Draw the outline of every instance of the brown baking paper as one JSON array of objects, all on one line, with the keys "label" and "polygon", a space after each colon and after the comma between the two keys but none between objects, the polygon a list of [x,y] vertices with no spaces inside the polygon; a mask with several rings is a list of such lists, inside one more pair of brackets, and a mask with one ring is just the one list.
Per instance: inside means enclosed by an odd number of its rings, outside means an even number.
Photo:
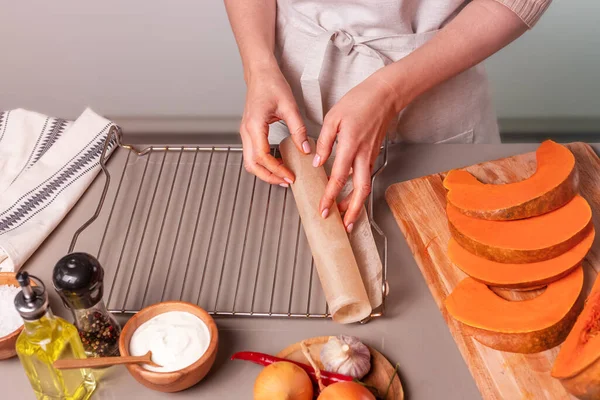
[{"label": "brown baking paper", "polygon": [[[320,200],[324,193],[327,183],[327,177],[324,167],[315,168],[311,165],[315,153],[307,155],[299,152],[290,137],[281,142],[280,149],[285,165],[295,174],[296,180],[291,186],[304,229],[315,261],[315,265],[334,321],[342,323],[358,322],[370,315],[372,310],[371,304],[349,239],[344,227],[337,205],[331,207],[328,218],[322,219],[318,208]],[[315,142],[309,139],[311,143],[311,148],[315,150]]]},{"label": "brown baking paper", "polygon": [[[349,235],[350,242],[371,304],[372,309],[375,309],[381,305],[383,301],[383,268],[380,255],[374,238],[373,233],[365,207],[363,207],[356,222],[352,231]],[[350,177],[338,197],[338,202],[345,198],[353,189],[352,179]],[[332,154],[324,165],[326,173],[330,175],[335,160],[336,146],[333,147]]]},{"label": "brown baking paper", "polygon": [[[352,231],[349,235],[350,243],[372,308],[375,309],[381,305],[383,300],[383,284],[382,273],[383,269],[381,260],[373,234],[373,233],[365,207],[363,207],[355,223]],[[339,201],[349,194],[353,188],[352,182],[350,179],[339,195],[338,200]],[[332,164],[334,158],[330,158],[324,166],[327,173],[331,170],[330,163]]]}]

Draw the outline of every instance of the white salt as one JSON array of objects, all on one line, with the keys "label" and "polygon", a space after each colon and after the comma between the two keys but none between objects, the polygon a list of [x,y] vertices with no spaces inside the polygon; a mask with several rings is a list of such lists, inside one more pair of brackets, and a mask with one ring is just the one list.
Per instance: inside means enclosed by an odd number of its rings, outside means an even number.
[{"label": "white salt", "polygon": [[13,332],[23,325],[23,321],[16,309],[14,303],[14,299],[16,295],[21,289],[13,285],[0,285],[0,338],[5,336]]}]

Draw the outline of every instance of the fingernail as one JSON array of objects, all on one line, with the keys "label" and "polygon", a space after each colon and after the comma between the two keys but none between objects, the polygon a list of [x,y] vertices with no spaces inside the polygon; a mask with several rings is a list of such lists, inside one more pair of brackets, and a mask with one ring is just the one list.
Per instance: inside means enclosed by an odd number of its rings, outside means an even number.
[{"label": "fingernail", "polygon": [[309,154],[311,151],[310,146],[308,141],[304,141],[302,144],[303,151],[307,154]]},{"label": "fingernail", "polygon": [[315,156],[313,160],[313,164],[312,162],[313,167],[318,167],[320,163],[321,159],[321,158],[318,154],[316,155]]},{"label": "fingernail", "polygon": [[288,188],[290,186],[286,183],[281,183],[278,185],[284,188]]},{"label": "fingernail", "polygon": [[329,215],[329,208],[325,208],[322,212],[321,214],[324,219]]},{"label": "fingernail", "polygon": [[347,229],[346,227],[348,233],[351,233],[353,229],[353,223],[350,223],[347,227]]}]

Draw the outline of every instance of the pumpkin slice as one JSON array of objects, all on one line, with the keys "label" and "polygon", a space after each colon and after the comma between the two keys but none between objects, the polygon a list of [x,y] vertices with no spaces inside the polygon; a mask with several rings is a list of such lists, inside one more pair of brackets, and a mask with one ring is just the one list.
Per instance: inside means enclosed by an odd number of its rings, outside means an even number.
[{"label": "pumpkin slice", "polygon": [[587,299],[583,310],[570,333],[562,346],[556,359],[551,373],[553,377],[558,378],[569,392],[581,399],[600,399],[600,274],[596,279],[590,294]]},{"label": "pumpkin slice", "polygon": [[446,309],[452,317],[462,324],[466,332],[484,345],[497,350],[519,353],[536,353],[555,347],[565,339],[574,323],[580,308],[578,299],[582,290],[584,278],[582,266],[578,268],[562,279],[548,285],[545,291],[533,299],[521,301],[511,301],[501,298],[485,285],[471,278],[467,278],[461,281],[445,301]]},{"label": "pumpkin slice", "polygon": [[462,214],[457,208],[448,203],[447,210],[450,231],[454,239],[463,247],[472,253],[491,260],[503,263],[530,263],[542,261],[557,257],[573,247],[586,236],[591,228],[591,220],[592,214],[590,206],[584,198],[578,195],[563,207],[549,213],[527,219],[510,221],[495,221],[479,219]]},{"label": "pumpkin slice", "polygon": [[571,249],[555,258],[539,262],[524,264],[514,264],[500,263],[476,256],[459,245],[454,239],[450,239],[448,247],[448,255],[451,261],[460,269],[471,277],[490,286],[508,289],[530,289],[543,287],[567,275],[575,269],[583,260],[592,246],[595,236],[595,231],[593,227],[584,238]]},{"label": "pumpkin slice", "polygon": [[542,143],[536,152],[537,166],[536,172],[529,178],[519,182],[504,184],[483,184],[465,170],[452,170],[444,180],[444,185],[449,191],[447,198],[450,203],[466,215],[484,219],[497,220],[510,220],[527,218],[544,214],[557,209],[569,202],[577,193],[579,181],[574,157],[569,149],[550,140]]}]

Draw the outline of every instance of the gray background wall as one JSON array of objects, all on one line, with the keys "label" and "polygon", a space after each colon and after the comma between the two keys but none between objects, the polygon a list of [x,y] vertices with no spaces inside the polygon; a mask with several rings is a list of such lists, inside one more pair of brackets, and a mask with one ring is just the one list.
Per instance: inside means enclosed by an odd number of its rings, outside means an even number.
[{"label": "gray background wall", "polygon": [[[0,0],[0,109],[23,107],[58,116],[75,118],[86,105],[125,124],[126,129],[155,129],[162,124],[174,130],[198,130],[221,131],[235,130],[243,105],[245,88],[238,54],[222,2],[218,0],[143,0],[88,2],[73,0],[52,1]],[[600,118],[600,3],[596,0],[556,0],[535,29],[488,61],[498,113],[506,128],[513,131],[526,130],[533,123],[556,127],[556,120],[567,121],[566,127],[593,126]]]}]

